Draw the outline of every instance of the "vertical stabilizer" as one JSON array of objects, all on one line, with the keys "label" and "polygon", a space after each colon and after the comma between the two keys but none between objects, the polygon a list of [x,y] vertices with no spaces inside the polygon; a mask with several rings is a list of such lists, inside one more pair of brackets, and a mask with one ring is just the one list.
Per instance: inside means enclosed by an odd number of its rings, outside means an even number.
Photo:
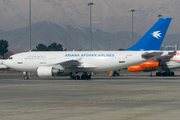
[{"label": "vertical stabilizer", "polygon": [[133,46],[125,50],[126,51],[142,51],[155,50],[159,50],[160,48],[166,33],[172,18],[160,18],[144,36]]}]

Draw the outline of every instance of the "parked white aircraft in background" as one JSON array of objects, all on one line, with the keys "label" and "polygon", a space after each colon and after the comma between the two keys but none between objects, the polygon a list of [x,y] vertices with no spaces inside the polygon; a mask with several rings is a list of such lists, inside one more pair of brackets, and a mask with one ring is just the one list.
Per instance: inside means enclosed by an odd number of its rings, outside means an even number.
[{"label": "parked white aircraft in background", "polygon": [[3,64],[5,60],[6,59],[1,59],[0,62],[0,71],[2,69],[6,69],[8,67]]},{"label": "parked white aircraft in background", "polygon": [[[160,55],[167,56],[167,54],[162,54],[164,53],[156,50],[158,47],[160,48],[163,39],[165,35],[171,20],[171,18],[162,18],[158,20],[158,21],[142,38],[139,42],[130,48],[126,51],[69,51],[47,52],[26,52],[13,55],[8,58],[4,63],[7,67],[17,70],[26,72],[26,76],[23,78],[28,79],[27,72],[37,72],[38,76],[40,77],[45,76],[49,76],[69,74],[73,80],[74,78],[80,79],[80,76],[75,75],[78,72],[85,72],[81,76],[81,79],[91,79],[91,75],[86,73],[91,72],[96,72],[114,70],[128,67],[129,66],[141,63],[148,60],[152,60],[161,59]],[[139,50],[144,50],[142,51],[137,51]],[[155,35],[155,33],[157,34],[159,35]],[[159,31],[158,33],[156,32]],[[152,50],[154,51],[149,51]]]},{"label": "parked white aircraft in background", "polygon": [[[176,51],[173,56],[169,56],[170,60],[168,59],[164,59],[153,61],[149,61],[136,65],[135,65],[128,67],[128,71],[131,72],[137,72],[142,71],[146,72],[158,70],[158,73],[157,71],[156,76],[174,76],[174,72],[171,72],[170,69],[175,69],[180,68],[180,51]],[[169,52],[170,54],[170,51],[163,51],[165,52]]]}]

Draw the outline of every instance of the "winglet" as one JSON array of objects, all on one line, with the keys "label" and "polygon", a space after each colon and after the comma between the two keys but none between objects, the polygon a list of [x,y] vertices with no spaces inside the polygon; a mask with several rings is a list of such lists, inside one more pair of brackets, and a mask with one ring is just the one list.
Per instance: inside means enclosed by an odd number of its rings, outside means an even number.
[{"label": "winglet", "polygon": [[159,50],[161,46],[161,45],[166,33],[172,18],[160,18],[144,36],[133,46],[125,50],[126,51],[142,51],[155,50]]}]

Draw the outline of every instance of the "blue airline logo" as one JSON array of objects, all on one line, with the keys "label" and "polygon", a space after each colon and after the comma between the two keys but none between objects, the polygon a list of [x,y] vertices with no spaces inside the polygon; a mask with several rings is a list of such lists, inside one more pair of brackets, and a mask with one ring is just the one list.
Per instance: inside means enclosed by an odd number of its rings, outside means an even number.
[{"label": "blue airline logo", "polygon": [[114,57],[114,54],[65,54],[65,57]]},{"label": "blue airline logo", "polygon": [[162,36],[159,36],[163,33],[160,33],[160,29],[159,31],[155,31],[152,33],[150,34],[154,35],[152,36],[158,39]]}]

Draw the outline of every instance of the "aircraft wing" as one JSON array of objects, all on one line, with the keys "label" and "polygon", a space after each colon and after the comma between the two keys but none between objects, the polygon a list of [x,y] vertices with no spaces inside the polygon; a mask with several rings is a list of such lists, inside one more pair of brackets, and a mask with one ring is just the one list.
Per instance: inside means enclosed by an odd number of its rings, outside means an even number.
[{"label": "aircraft wing", "polygon": [[82,63],[82,64],[77,67],[80,68],[96,68],[97,66],[90,64],[86,63]]},{"label": "aircraft wing", "polygon": [[81,62],[81,58],[77,58],[79,59],[72,59],[63,61],[55,64],[56,65],[60,65],[64,68],[67,69],[65,68],[75,67],[79,66],[81,64],[80,60]]},{"label": "aircraft wing", "polygon": [[168,52],[168,54],[167,55],[163,55],[157,58],[156,59],[156,60],[162,62],[160,63],[164,63],[170,61],[170,60],[176,53],[176,51],[172,52]]},{"label": "aircraft wing", "polygon": [[[167,63],[167,62],[171,60],[170,59],[174,56],[163,55],[165,56],[160,56],[160,57],[155,59],[155,61],[159,61],[160,63],[160,65],[163,71],[164,70],[169,69]],[[150,68],[146,69],[146,71],[150,71],[157,70],[157,68]]]},{"label": "aircraft wing", "polygon": [[79,59],[74,59],[61,62],[56,64],[56,65],[59,64],[65,68],[77,67],[80,68],[96,68],[97,66],[90,64],[86,63],[82,63],[81,60],[81,58],[77,58]]},{"label": "aircraft wing", "polygon": [[147,59],[154,59],[159,57],[164,53],[162,52],[147,52],[142,54],[142,58]]},{"label": "aircraft wing", "polygon": [[163,52],[158,52],[146,53],[142,54],[142,58],[147,59],[155,60],[156,61],[161,61],[159,62],[164,63],[170,61],[170,60],[176,53],[176,51],[172,52],[168,52],[167,54],[163,55],[162,56]]},{"label": "aircraft wing", "polygon": [[58,64],[62,65],[66,65],[73,66],[77,66],[81,63],[77,60],[66,60],[68,61],[64,61]]},{"label": "aircraft wing", "polygon": [[162,56],[156,59],[157,60],[162,62],[166,62],[170,61],[170,59],[174,56]]}]

